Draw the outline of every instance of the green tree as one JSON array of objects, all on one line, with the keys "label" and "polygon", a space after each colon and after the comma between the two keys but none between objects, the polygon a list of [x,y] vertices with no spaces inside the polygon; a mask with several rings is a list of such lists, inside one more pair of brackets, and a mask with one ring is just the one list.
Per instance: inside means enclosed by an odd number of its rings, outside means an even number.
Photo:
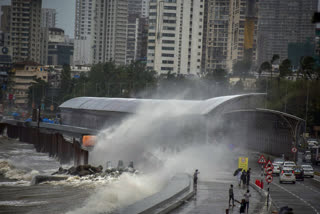
[{"label": "green tree", "polygon": [[63,65],[63,68],[61,74],[61,87],[60,85],[61,90],[60,95],[61,93],[60,99],[61,97],[61,101],[65,101],[68,97],[69,96],[65,97],[65,95],[70,94],[72,91],[71,71],[70,66],[68,65]]},{"label": "green tree", "polygon": [[249,73],[251,67],[251,63],[248,61],[240,61],[236,62],[233,66],[233,74],[240,77],[241,79],[246,77],[250,74]]},{"label": "green tree", "polygon": [[272,64],[271,66],[270,62],[266,61],[264,62],[260,65],[259,71],[258,69],[259,77],[260,77],[263,71],[264,72],[271,72],[272,68]]},{"label": "green tree", "polygon": [[302,74],[305,79],[309,79],[311,80],[313,79],[313,75],[316,61],[315,60],[313,57],[309,56],[303,56],[305,57],[301,57],[300,62],[300,66],[299,73]]},{"label": "green tree", "polygon": [[284,77],[288,76],[292,74],[292,65],[290,60],[288,59],[284,59],[286,60],[283,60],[279,67],[280,75],[281,78]]},{"label": "green tree", "polygon": [[48,83],[43,80],[39,78],[38,79],[37,78],[33,84],[29,87],[28,92],[28,105],[31,109],[33,103],[35,106],[36,107],[42,104],[43,103],[45,104],[47,101],[46,94],[47,90],[49,87]]}]

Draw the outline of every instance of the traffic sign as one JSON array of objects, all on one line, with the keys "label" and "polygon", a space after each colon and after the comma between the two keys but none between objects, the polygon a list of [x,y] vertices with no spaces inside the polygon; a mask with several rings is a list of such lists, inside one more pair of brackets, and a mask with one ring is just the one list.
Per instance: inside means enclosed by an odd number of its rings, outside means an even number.
[{"label": "traffic sign", "polygon": [[265,168],[271,167],[273,170],[274,167],[271,161],[270,160],[266,163]]},{"label": "traffic sign", "polygon": [[258,163],[261,164],[265,164],[266,162],[266,160],[264,156],[262,154],[258,160]]},{"label": "traffic sign", "polygon": [[297,152],[297,148],[296,147],[292,147],[291,151],[292,153],[296,153]]},{"label": "traffic sign", "polygon": [[248,157],[239,157],[238,164],[238,168],[239,168],[243,169],[247,171],[248,169]]},{"label": "traffic sign", "polygon": [[268,175],[272,175],[273,171],[273,168],[271,167],[267,167],[269,168],[265,168],[265,173]]},{"label": "traffic sign", "polygon": [[271,183],[273,180],[273,176],[271,175],[267,175],[265,178],[267,183]]}]

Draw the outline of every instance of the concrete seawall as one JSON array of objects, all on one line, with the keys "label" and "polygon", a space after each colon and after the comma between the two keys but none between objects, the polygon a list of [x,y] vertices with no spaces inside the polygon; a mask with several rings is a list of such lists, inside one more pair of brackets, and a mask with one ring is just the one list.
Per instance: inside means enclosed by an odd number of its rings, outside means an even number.
[{"label": "concrete seawall", "polygon": [[190,175],[186,174],[178,174],[172,178],[169,182],[166,187],[159,192],[153,195],[143,199],[127,207],[120,210],[119,214],[159,214],[163,214],[168,213],[179,206],[184,203],[184,201],[188,199],[194,195],[193,183]]},{"label": "concrete seawall", "polygon": [[[80,141],[75,139],[77,138],[72,136],[72,132],[68,136],[68,141],[65,137],[65,135],[58,130],[52,129],[34,127],[22,122],[10,121],[0,121],[0,133],[4,133],[6,130],[6,133],[9,138],[18,139],[22,142],[33,144],[37,152],[47,153],[51,157],[55,157],[59,160],[61,164],[66,163],[73,161],[75,166],[82,164],[88,164],[89,153],[86,149],[81,146]],[[80,134],[76,132],[74,136],[78,136]]]}]

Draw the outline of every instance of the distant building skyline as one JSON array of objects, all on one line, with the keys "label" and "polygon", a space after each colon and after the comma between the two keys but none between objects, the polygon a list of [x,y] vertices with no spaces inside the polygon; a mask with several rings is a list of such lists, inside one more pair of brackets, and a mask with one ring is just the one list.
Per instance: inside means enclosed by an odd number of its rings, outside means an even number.
[{"label": "distant building skyline", "polygon": [[[57,13],[56,20],[56,27],[61,28],[66,32],[64,33],[72,38],[74,38],[74,32],[75,12],[75,0],[46,0],[42,0],[42,8],[49,8],[56,9]],[[0,0],[0,6],[6,5],[10,5],[11,4],[11,0]]]}]

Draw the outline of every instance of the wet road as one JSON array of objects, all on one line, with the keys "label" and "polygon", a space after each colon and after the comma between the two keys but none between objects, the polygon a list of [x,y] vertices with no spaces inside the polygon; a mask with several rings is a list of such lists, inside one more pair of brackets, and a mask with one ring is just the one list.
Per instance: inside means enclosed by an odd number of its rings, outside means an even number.
[{"label": "wet road", "polygon": [[273,200],[276,207],[280,207],[288,205],[294,209],[294,213],[309,214],[320,214],[320,179],[317,175],[317,178],[313,179],[311,178],[307,178],[303,181],[297,181],[296,184],[286,183],[288,184],[280,184],[278,178],[275,178],[273,183],[270,186],[271,196]]}]

